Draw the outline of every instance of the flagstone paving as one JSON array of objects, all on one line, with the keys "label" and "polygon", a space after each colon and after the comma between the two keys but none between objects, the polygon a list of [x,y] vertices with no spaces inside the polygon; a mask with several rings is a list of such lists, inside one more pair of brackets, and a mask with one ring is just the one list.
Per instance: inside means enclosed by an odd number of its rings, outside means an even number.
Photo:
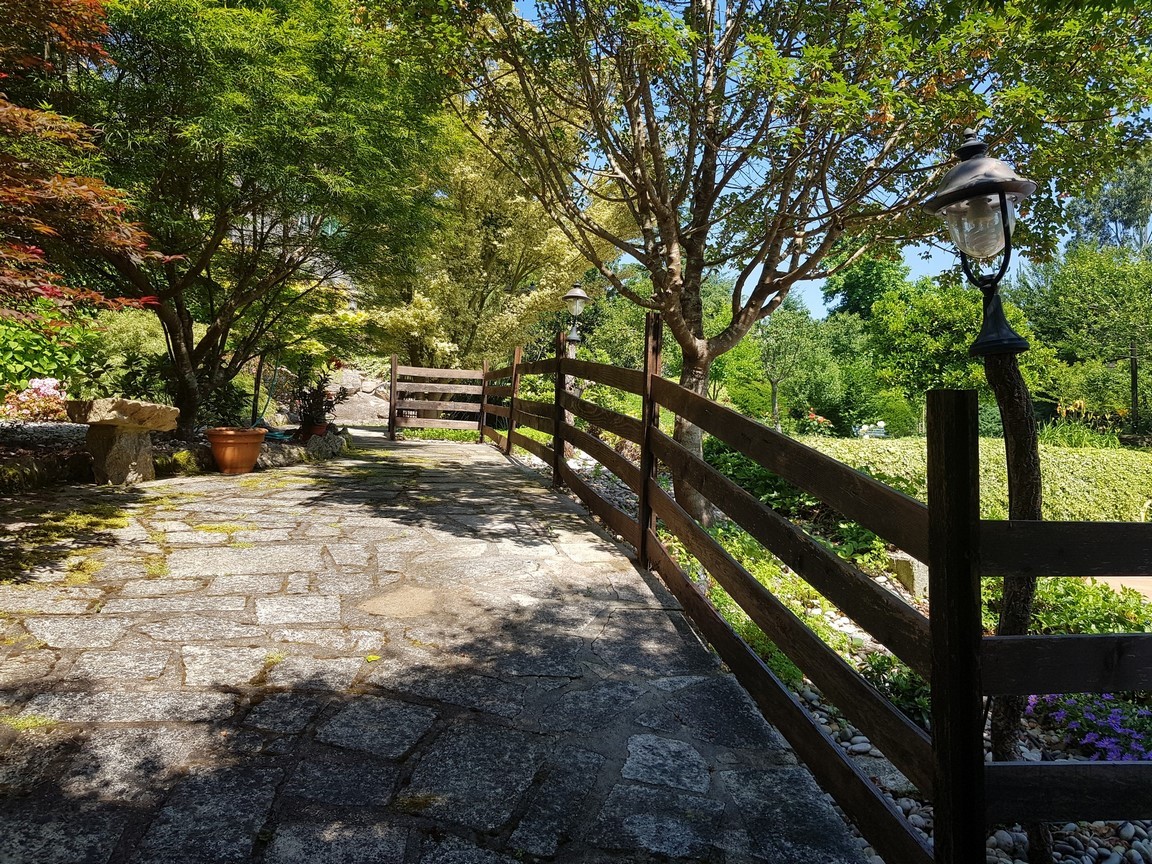
[{"label": "flagstone paving", "polygon": [[133,491],[67,490],[4,502],[8,531],[0,535],[0,554],[27,543],[47,513],[112,505],[130,516],[100,527],[85,524],[40,546],[30,574],[0,588],[0,862],[51,864],[250,862],[281,864],[495,864],[518,862],[859,862],[859,846],[803,767],[685,623],[674,600],[574,504],[488,446],[423,442],[392,444],[368,441],[342,461],[240,477],[209,476],[158,482]]}]

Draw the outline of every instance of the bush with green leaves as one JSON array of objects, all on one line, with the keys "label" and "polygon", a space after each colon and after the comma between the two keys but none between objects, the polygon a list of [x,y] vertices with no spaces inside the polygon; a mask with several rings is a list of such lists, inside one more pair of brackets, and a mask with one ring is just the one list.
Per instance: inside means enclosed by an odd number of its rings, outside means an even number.
[{"label": "bush with green leaves", "polygon": [[83,368],[95,337],[90,316],[80,315],[71,321],[65,322],[54,321],[50,323],[45,320],[25,322],[0,317],[0,392],[23,391],[31,379],[56,378],[71,384]]},{"label": "bush with green leaves", "polygon": [[[1056,521],[1148,521],[1152,508],[1152,453],[1133,449],[1080,449],[1040,444],[1045,519]],[[926,498],[926,441],[922,438],[884,439],[856,439],[808,437],[801,442],[859,470],[864,470],[924,502]],[[1006,519],[1008,511],[1007,480],[1003,440],[983,438],[980,442],[981,516],[986,519]],[[744,459],[721,442],[712,440],[706,447],[707,459],[758,497],[764,497],[757,489],[780,488],[780,479],[767,477],[769,472]]]},{"label": "bush with green leaves", "polygon": [[1103,449],[1117,449],[1121,446],[1118,435],[1111,431],[1099,431],[1084,423],[1061,418],[1039,428],[1039,440],[1044,444],[1056,447]]}]

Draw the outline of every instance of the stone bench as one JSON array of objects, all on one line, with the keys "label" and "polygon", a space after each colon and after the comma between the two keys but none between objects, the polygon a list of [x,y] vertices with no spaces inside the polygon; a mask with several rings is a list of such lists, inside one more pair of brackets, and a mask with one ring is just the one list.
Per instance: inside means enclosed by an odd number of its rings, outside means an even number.
[{"label": "stone bench", "polygon": [[130,484],[155,479],[150,432],[155,431],[169,431],[176,428],[179,411],[174,407],[126,399],[106,398],[93,400],[72,400],[66,404],[68,416],[72,422],[87,424],[86,446],[93,458],[93,470],[97,484]]}]

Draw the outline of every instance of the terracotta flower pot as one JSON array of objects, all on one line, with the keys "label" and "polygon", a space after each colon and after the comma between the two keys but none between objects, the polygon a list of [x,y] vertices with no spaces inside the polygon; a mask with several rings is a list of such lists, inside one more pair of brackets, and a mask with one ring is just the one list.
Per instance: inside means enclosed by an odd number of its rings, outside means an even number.
[{"label": "terracotta flower pot", "polygon": [[227,427],[208,428],[205,433],[211,445],[213,456],[219,471],[224,474],[238,474],[251,473],[259,456],[267,429],[259,428]]},{"label": "terracotta flower pot", "polygon": [[328,423],[313,423],[305,422],[301,424],[298,434],[301,443],[307,443],[312,437],[317,436],[324,437],[328,431]]}]

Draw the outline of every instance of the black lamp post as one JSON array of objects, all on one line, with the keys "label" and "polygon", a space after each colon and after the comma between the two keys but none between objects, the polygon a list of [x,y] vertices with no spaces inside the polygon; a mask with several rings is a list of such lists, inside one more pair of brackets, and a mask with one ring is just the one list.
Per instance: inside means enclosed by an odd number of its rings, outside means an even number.
[{"label": "black lamp post", "polygon": [[[955,152],[962,161],[947,173],[934,196],[922,204],[924,209],[943,218],[959,251],[964,275],[983,293],[983,321],[980,334],[969,350],[971,356],[1017,354],[1028,349],[1028,342],[1011,328],[1005,317],[998,288],[1010,262],[1016,205],[1035,191],[1036,183],[1018,176],[1010,166],[986,155],[987,147],[974,130],[966,128],[964,144]],[[996,273],[983,275],[974,272],[970,259],[988,259],[1002,252],[1004,256]]]},{"label": "black lamp post", "polygon": [[[983,322],[979,336],[968,353],[983,358],[986,377],[997,402],[1003,424],[1009,495],[1009,518],[1013,520],[1042,520],[1042,492],[1037,426],[1031,398],[1017,361],[1017,354],[1028,349],[1028,342],[1012,330],[1005,317],[997,288],[1009,265],[1016,204],[1034,192],[1037,184],[1018,176],[1007,164],[986,155],[987,146],[968,128],[963,145],[956,152],[962,161],[945,176],[935,195],[921,206],[944,219],[960,252],[964,275],[984,293]],[[992,753],[996,762],[1016,759],[1018,732],[1024,706],[1023,697],[1007,695],[990,700]],[[1005,636],[1028,633],[1037,577],[1028,576],[1004,581],[997,635]],[[1028,825],[1031,861],[1051,861],[1051,834],[1043,824]],[[1003,260],[994,275],[976,275],[969,259],[987,259],[1003,252]]]},{"label": "black lamp post", "polygon": [[582,341],[578,328],[578,320],[589,297],[581,288],[579,283],[575,283],[563,298],[573,319],[571,327],[567,337],[567,342],[574,345]]}]

